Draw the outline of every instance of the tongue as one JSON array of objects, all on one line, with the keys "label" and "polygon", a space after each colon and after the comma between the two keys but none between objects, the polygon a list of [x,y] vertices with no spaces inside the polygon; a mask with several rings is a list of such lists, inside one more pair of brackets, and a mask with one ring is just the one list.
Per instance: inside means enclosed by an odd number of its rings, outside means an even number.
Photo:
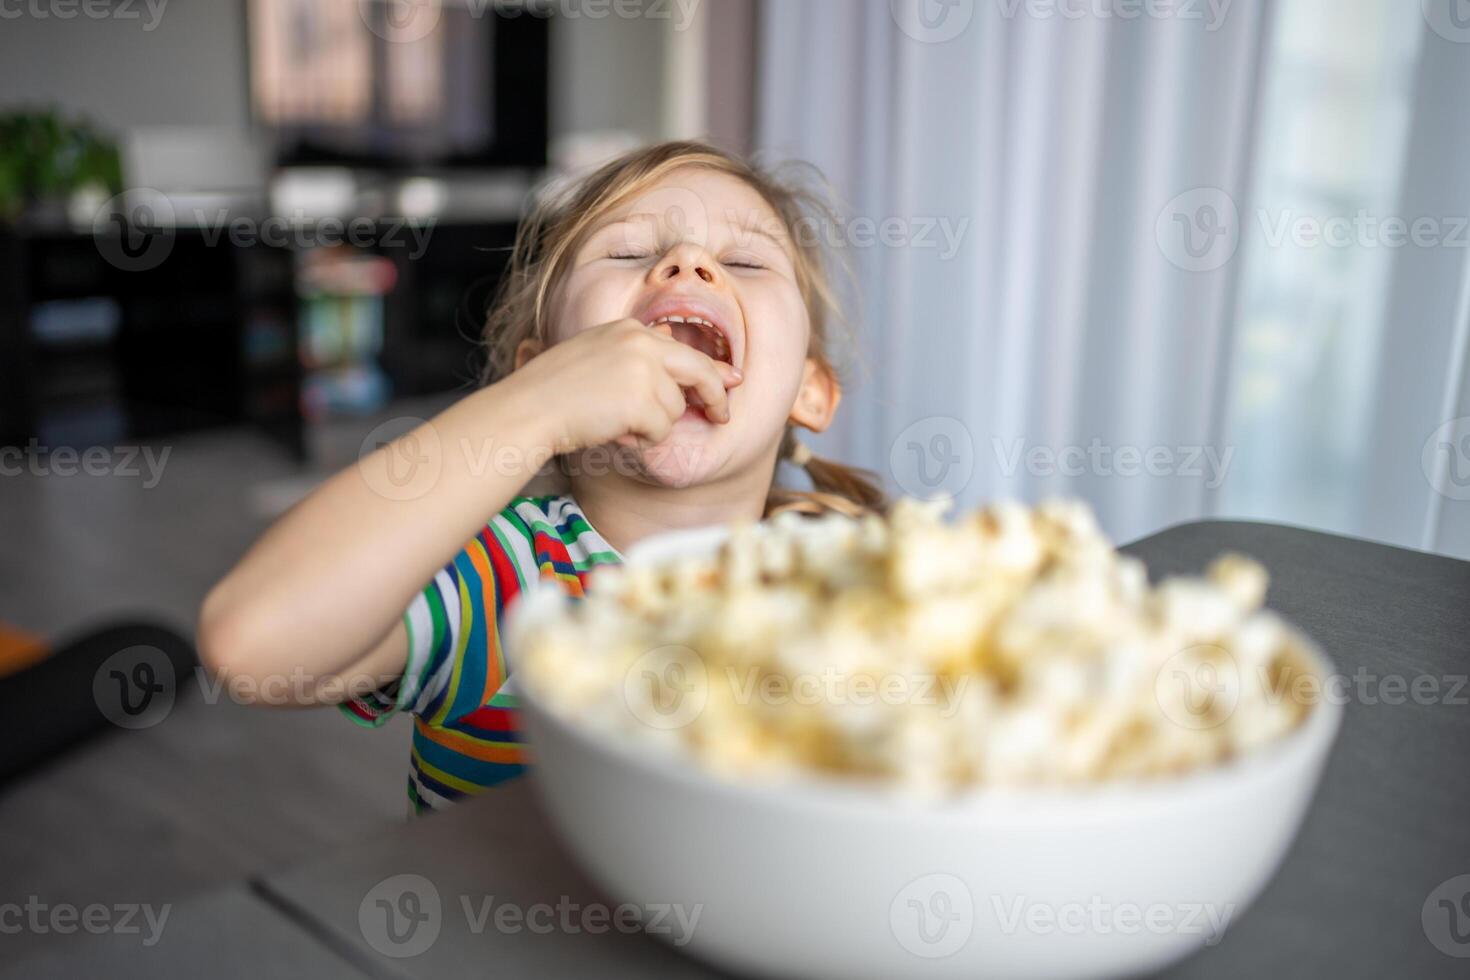
[{"label": "tongue", "polygon": [[[686,323],[670,323],[672,338],[712,358],[717,359],[715,346],[709,334],[697,325]],[[683,391],[687,407],[703,413],[706,406],[695,388],[685,387]]]},{"label": "tongue", "polygon": [[714,342],[707,332],[695,324],[685,323],[670,323],[672,338],[703,353],[712,358],[717,359]]}]

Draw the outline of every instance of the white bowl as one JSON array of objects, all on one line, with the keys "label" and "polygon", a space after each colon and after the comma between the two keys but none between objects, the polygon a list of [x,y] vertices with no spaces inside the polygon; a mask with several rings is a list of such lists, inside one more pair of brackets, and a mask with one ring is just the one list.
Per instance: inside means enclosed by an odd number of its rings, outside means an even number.
[{"label": "white bowl", "polygon": [[[818,978],[965,977],[1113,977],[1154,971],[1219,938],[1273,875],[1302,821],[1340,723],[1340,706],[1321,698],[1296,731],[1254,753],[1183,777],[1059,790],[1002,791],[984,788],[941,803],[912,801],[866,786],[816,776],[798,787],[734,783],[704,772],[694,761],[649,752],[560,718],[524,683],[518,690],[541,796],[570,851],[612,898],[648,909],[675,904],[698,916],[684,949],[723,967],[755,975]],[[714,548],[722,535],[709,529],[663,536],[639,550],[646,557]],[[1321,678],[1331,671],[1326,658],[1313,647],[1308,652]]]}]

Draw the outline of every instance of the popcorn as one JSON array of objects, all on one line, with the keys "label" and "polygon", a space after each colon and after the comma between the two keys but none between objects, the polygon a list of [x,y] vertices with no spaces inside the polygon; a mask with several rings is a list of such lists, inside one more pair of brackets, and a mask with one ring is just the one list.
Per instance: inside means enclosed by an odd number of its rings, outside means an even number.
[{"label": "popcorn", "polygon": [[587,599],[537,609],[513,639],[523,680],[558,714],[616,737],[636,737],[652,750],[674,752],[728,778],[797,779],[814,772],[877,781],[922,797],[961,791],[975,785],[1073,784],[1108,779],[1157,777],[1221,762],[1281,737],[1299,725],[1308,710],[1291,696],[1310,663],[1302,637],[1262,607],[1268,583],[1264,568],[1242,555],[1222,555],[1201,578],[1175,578],[1151,588],[1143,564],[1114,550],[1083,503],[1053,500],[1030,509],[1008,502],[952,518],[941,504],[903,500],[885,518],[783,515],[771,522],[737,528],[716,554],[638,563],[602,573]]}]

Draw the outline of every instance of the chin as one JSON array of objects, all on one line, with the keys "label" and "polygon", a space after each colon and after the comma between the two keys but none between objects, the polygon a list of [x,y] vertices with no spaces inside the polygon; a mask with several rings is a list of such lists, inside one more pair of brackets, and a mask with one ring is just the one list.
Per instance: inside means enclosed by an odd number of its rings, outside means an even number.
[{"label": "chin", "polygon": [[638,478],[655,485],[674,488],[685,488],[706,482],[718,475],[725,463],[728,453],[719,445],[722,428],[711,423],[699,412],[692,409],[675,424],[672,432],[662,441],[653,445],[624,449],[623,454]]},{"label": "chin", "polygon": [[639,477],[650,483],[671,488],[686,488],[707,482],[715,476],[721,467],[722,460],[716,458],[708,445],[702,442],[671,438],[659,444],[636,452]]}]

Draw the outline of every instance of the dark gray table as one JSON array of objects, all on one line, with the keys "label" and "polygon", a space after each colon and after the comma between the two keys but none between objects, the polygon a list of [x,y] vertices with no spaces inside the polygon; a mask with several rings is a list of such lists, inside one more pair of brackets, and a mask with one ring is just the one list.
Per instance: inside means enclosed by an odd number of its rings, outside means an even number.
[{"label": "dark gray table", "polygon": [[315,980],[369,980],[378,974],[360,970],[319,939],[311,924],[291,919],[249,886],[242,883],[170,906],[166,918],[157,910],[154,928],[140,915],[114,918],[128,931],[92,935],[73,922],[65,947],[16,961],[3,954],[5,937],[0,934],[0,980],[74,980],[81,977],[105,977],[111,980],[158,980],[162,978],[209,978],[213,980],[262,980],[266,978],[300,977]]},{"label": "dark gray table", "polygon": [[[1470,874],[1470,610],[1470,563],[1304,530],[1255,523],[1199,522],[1171,529],[1123,549],[1145,560],[1153,577],[1197,571],[1222,550],[1236,550],[1259,559],[1273,574],[1267,603],[1315,637],[1349,681],[1361,671],[1364,683],[1350,685],[1339,739],[1303,828],[1277,877],[1217,946],[1185,961],[1175,973],[1181,977],[1309,976],[1316,977],[1470,977],[1470,959],[1451,957],[1435,946],[1429,933],[1463,957],[1470,957],[1470,898],[1457,924],[1439,907],[1427,923],[1420,917],[1432,892],[1449,878]],[[1420,703],[1389,678],[1434,679],[1439,694]]]},{"label": "dark gray table", "polygon": [[[1168,530],[1124,549],[1144,559],[1155,576],[1198,571],[1221,551],[1238,550],[1261,560],[1273,573],[1269,604],[1315,636],[1350,682],[1342,732],[1306,823],[1278,876],[1218,945],[1185,961],[1173,974],[1182,977],[1464,977],[1470,971],[1469,876],[1450,892],[1451,908],[1440,906],[1445,881],[1470,873],[1470,610],[1470,563],[1292,528],[1237,522],[1200,522]],[[447,813],[411,823],[387,836],[343,847],[314,863],[254,882],[253,900],[269,906],[336,957],[341,972],[379,977],[558,976],[699,977],[715,971],[644,935],[495,928],[493,914],[499,904],[609,903],[563,855],[526,779],[497,788]],[[386,909],[417,916],[418,931],[400,914],[397,935],[387,935]],[[406,884],[418,905],[402,905]],[[425,919],[436,896],[440,914]]]}]

